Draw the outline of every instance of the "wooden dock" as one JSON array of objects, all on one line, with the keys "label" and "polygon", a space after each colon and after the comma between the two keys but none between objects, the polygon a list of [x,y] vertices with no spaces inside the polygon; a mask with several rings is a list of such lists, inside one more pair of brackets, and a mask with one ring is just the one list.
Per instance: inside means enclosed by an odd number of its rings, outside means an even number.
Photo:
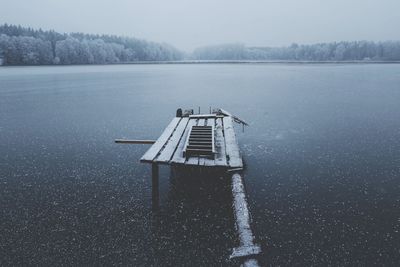
[{"label": "wooden dock", "polygon": [[115,140],[116,143],[139,144],[153,144],[142,157],[139,161],[152,164],[152,195],[153,209],[158,211],[159,201],[159,175],[158,164],[165,164],[185,167],[188,168],[197,167],[208,169],[222,169],[232,175],[232,187],[233,205],[236,229],[238,233],[239,246],[233,249],[230,258],[238,258],[242,259],[243,266],[258,266],[258,262],[254,257],[261,252],[261,248],[255,242],[255,238],[250,227],[251,219],[246,198],[243,179],[241,173],[243,169],[243,161],[239,149],[233,125],[233,122],[240,123],[244,126],[248,124],[242,120],[226,111],[218,108],[209,114],[200,114],[194,115],[192,110],[187,110],[184,112],[179,108],[175,116],[157,140],[123,140],[119,139]]},{"label": "wooden dock", "polygon": [[[142,162],[151,163],[177,165],[199,166],[212,167],[220,167],[230,169],[237,169],[243,168],[243,162],[240,153],[233,126],[233,117],[220,114],[204,114],[202,115],[189,115],[185,117],[175,117],[156,141],[143,156],[140,161]],[[185,153],[185,149],[190,139],[189,137],[192,129],[199,129],[211,126],[213,130],[210,142],[204,141],[202,146],[197,139],[197,145],[199,153],[196,154],[196,148],[192,154]],[[207,138],[199,136],[200,140]],[[211,154],[207,148],[212,148]],[[194,149],[197,146],[193,145]]]}]

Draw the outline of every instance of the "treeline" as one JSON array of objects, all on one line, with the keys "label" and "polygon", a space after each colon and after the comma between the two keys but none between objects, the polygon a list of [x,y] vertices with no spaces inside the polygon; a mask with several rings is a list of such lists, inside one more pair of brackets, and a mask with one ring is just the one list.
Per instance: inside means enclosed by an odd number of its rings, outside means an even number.
[{"label": "treeline", "polygon": [[365,41],[356,41],[354,42],[342,42],[324,43],[308,45],[303,45],[293,44],[287,47],[247,47],[242,44],[230,44],[204,47],[195,50],[192,55],[193,59],[200,60],[275,60],[298,61],[358,61],[363,60],[386,61],[400,61],[400,41],[373,42]]},{"label": "treeline", "polygon": [[[31,65],[54,64],[103,64],[142,61],[178,61],[184,59],[184,53],[167,44],[151,42],[133,38],[110,35],[98,35],[78,33],[63,34],[53,31],[36,30],[19,26],[5,24],[0,26],[0,65]],[[357,41],[355,42],[339,42],[304,45],[293,44],[286,47],[248,47],[242,44],[230,44],[204,47],[196,49],[187,59],[202,60],[271,60],[294,61],[359,61],[363,60],[382,61],[400,61],[400,41],[373,42],[365,41]]]},{"label": "treeline", "polygon": [[183,59],[183,53],[168,44],[163,44],[125,37],[110,35],[98,35],[77,33],[63,34],[53,31],[36,30],[19,26],[5,24],[0,27],[0,59],[4,65],[31,65],[54,64],[101,64],[140,61],[164,61],[179,60]]}]

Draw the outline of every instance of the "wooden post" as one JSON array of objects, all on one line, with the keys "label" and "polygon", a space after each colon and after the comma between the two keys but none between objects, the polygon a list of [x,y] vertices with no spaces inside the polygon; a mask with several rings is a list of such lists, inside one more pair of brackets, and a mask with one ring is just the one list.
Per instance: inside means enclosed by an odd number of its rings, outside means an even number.
[{"label": "wooden post", "polygon": [[152,207],[154,211],[158,210],[159,208],[159,169],[157,163],[152,163]]}]

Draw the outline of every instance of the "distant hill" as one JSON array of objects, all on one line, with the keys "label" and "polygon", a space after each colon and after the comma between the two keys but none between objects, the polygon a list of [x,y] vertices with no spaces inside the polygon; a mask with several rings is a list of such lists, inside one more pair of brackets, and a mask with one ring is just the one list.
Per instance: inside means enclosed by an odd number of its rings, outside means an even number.
[{"label": "distant hill", "polygon": [[177,49],[170,45],[151,42],[134,38],[125,37],[110,35],[98,35],[78,33],[59,33],[51,30],[49,31],[37,30],[14,25],[5,24],[0,26],[0,58],[4,65],[31,65],[54,64],[102,64],[141,61],[164,61],[179,60],[183,59],[183,53]]},{"label": "distant hill", "polygon": [[276,60],[299,61],[358,61],[363,60],[368,61],[372,60],[377,61],[400,61],[400,41],[371,42],[367,41],[356,41],[354,42],[342,42],[324,43],[308,45],[303,45],[293,44],[287,47],[247,47],[242,44],[229,44],[203,47],[195,50],[192,55],[192,58],[198,60]]}]

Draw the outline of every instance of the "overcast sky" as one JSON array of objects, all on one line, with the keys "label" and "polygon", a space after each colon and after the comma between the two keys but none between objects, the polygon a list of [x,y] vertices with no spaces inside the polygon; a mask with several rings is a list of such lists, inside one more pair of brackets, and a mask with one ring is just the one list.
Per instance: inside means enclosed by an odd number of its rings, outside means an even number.
[{"label": "overcast sky", "polygon": [[105,33],[130,36],[156,41],[167,42],[181,49],[189,51],[199,46],[213,44],[239,42],[252,46],[273,46],[288,45],[294,42],[301,43],[310,43],[349,40],[400,40],[400,0],[240,0],[93,0],[0,0],[0,23],[7,23],[66,32]]}]

